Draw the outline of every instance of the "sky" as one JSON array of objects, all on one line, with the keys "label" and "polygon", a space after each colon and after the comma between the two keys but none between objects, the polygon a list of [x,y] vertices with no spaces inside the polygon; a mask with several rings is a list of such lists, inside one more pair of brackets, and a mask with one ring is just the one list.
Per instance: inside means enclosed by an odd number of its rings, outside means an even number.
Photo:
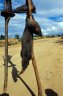
[{"label": "sky", "polygon": [[[36,12],[37,13],[33,14],[35,19],[39,24],[41,28],[43,36],[44,35],[58,35],[63,34],[63,0],[33,0],[33,2],[36,7]],[[11,18],[10,22],[9,23],[9,37],[13,37],[17,34],[20,34],[18,35],[22,36],[24,30],[25,24],[26,14],[15,14],[15,17]],[[25,4],[25,0],[12,0],[12,7],[13,9],[17,7],[23,5],[21,4]],[[5,26],[5,24],[4,26],[5,22],[4,17],[3,18],[0,14],[0,36],[1,34],[4,35],[5,29],[4,31]],[[4,0],[0,0],[0,10],[3,10],[4,8],[4,2],[3,4]]]}]

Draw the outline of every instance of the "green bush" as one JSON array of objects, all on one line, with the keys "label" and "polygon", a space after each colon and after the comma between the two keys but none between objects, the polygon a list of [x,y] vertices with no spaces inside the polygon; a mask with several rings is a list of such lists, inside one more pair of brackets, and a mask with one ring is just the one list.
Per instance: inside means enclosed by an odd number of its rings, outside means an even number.
[{"label": "green bush", "polygon": [[15,38],[18,39],[19,39],[19,35],[15,35]]},{"label": "green bush", "polygon": [[5,36],[4,35],[0,35],[0,40],[4,40],[5,38]]}]

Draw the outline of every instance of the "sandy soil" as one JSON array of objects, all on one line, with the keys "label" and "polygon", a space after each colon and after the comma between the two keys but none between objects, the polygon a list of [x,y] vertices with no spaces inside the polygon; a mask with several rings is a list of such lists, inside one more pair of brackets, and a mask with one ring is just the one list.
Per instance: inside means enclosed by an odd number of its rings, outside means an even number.
[{"label": "sandy soil", "polygon": [[[39,73],[42,85],[43,96],[54,96],[50,94],[52,94],[52,91],[54,91],[53,94],[54,94],[54,92],[58,95],[54,95],[55,96],[63,96],[63,41],[59,38],[44,38],[46,39],[42,39],[36,40],[34,42],[34,50],[36,61],[38,68]],[[8,65],[9,66],[8,69],[8,88],[7,93],[9,93],[9,96],[33,96],[32,93],[33,93],[36,95],[34,96],[38,96],[37,93],[38,93],[37,90],[37,86],[34,72],[33,67],[31,62],[30,60],[30,64],[27,69],[19,78],[15,77],[16,76],[16,72],[21,70],[21,61],[20,54],[21,46],[19,43],[18,45],[10,46],[9,49],[9,55],[12,56]],[[4,52],[4,47],[1,47],[0,50],[0,94],[4,93],[3,92],[3,88],[4,76],[4,64],[3,66],[4,62],[3,60]],[[13,69],[15,72],[15,76],[11,75],[13,74]],[[47,93],[47,92],[51,95],[47,95],[44,93]],[[16,66],[12,65],[15,64]],[[31,90],[32,92],[29,91]]]}]

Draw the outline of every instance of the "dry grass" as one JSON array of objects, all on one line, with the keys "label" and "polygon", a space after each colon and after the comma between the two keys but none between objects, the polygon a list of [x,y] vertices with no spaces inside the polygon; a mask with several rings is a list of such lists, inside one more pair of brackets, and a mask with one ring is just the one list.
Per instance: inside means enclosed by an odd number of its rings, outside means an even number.
[{"label": "dry grass", "polygon": [[[19,43],[20,42],[16,39],[8,39],[8,46],[14,45]],[[0,40],[0,47],[6,46],[5,45],[5,40]]]}]

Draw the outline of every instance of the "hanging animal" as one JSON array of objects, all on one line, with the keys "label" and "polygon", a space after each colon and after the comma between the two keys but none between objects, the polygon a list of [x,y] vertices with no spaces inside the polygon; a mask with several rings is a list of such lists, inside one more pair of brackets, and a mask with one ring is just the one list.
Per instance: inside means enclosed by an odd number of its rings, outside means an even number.
[{"label": "hanging animal", "polygon": [[24,32],[22,38],[22,48],[21,52],[22,62],[22,69],[20,73],[21,75],[23,73],[29,64],[29,62],[32,57],[32,52],[33,38],[33,34],[35,34],[41,36],[42,36],[41,28],[40,28],[39,24],[35,21],[33,16],[30,17],[33,19],[29,19],[28,15],[27,14],[26,21]]}]

